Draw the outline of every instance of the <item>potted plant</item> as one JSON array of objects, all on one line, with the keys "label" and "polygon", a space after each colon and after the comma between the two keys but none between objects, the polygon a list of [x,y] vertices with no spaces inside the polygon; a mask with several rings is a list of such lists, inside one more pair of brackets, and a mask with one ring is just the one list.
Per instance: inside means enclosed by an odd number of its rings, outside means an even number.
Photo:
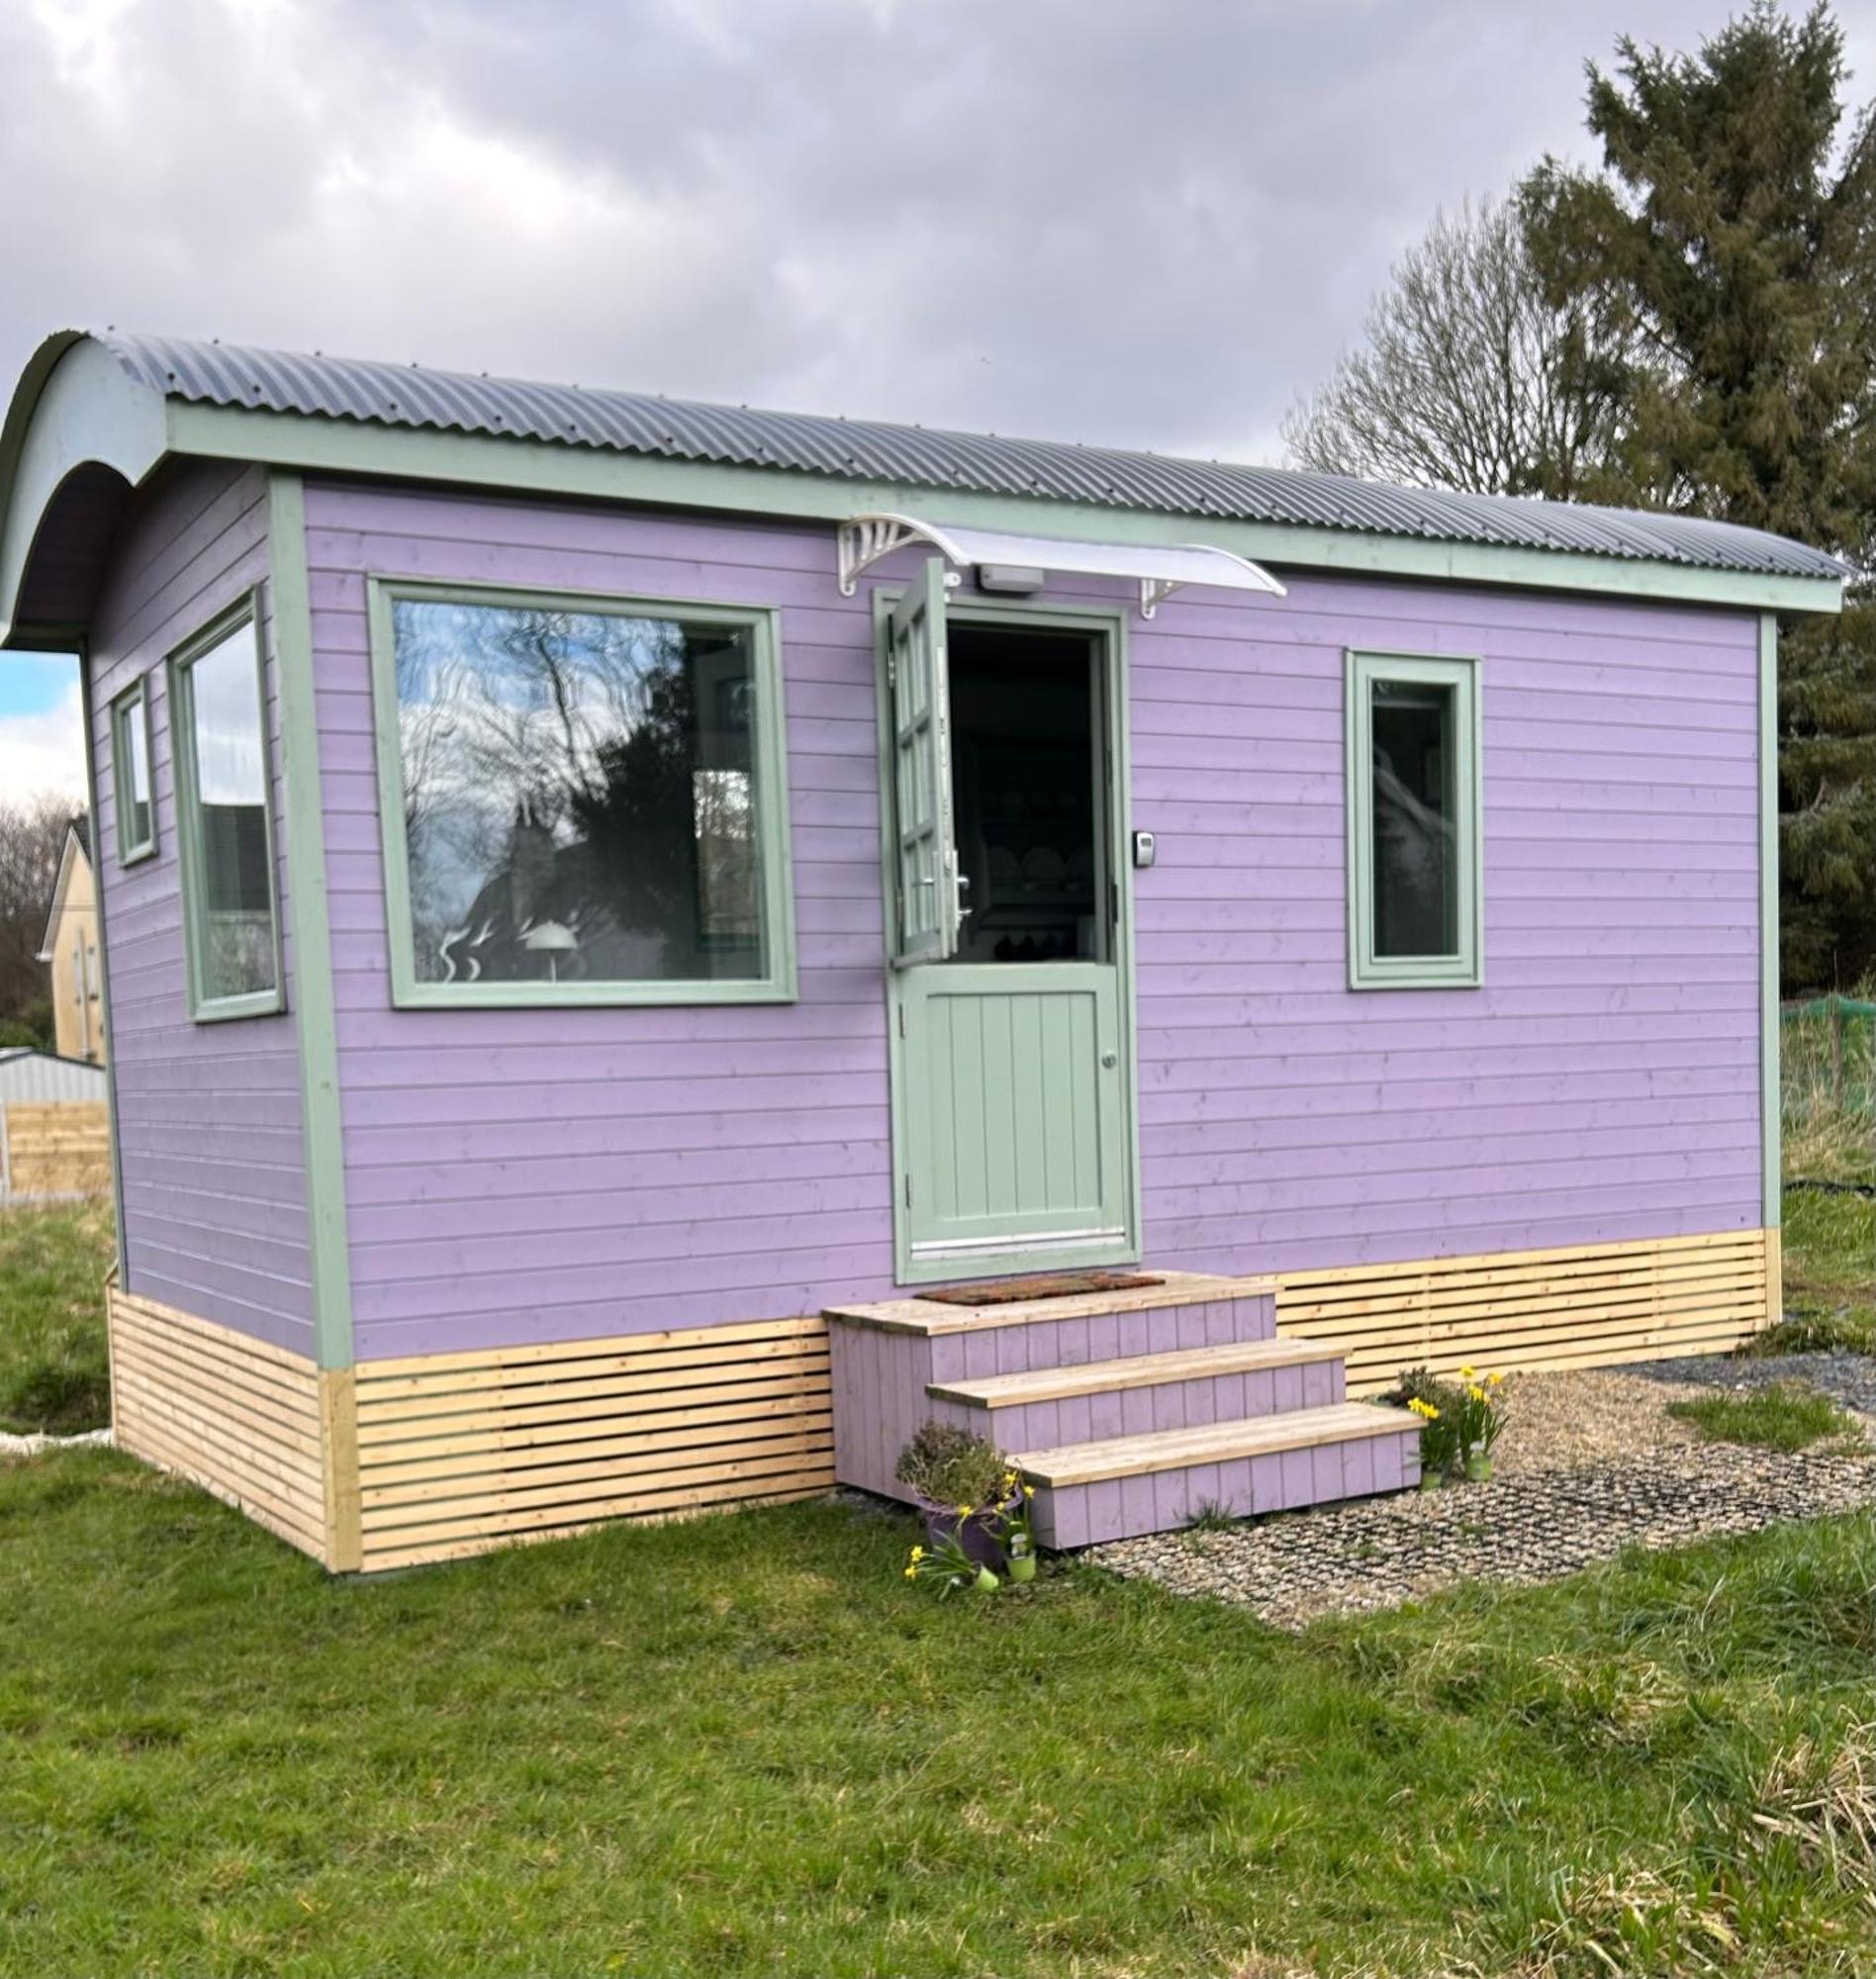
[{"label": "potted plant", "polygon": [[1008,1576],[1013,1584],[1033,1582],[1037,1569],[1037,1558],[1033,1531],[1033,1504],[1035,1487],[1027,1482],[1013,1466],[1004,1475],[1003,1531]]},{"label": "potted plant", "polygon": [[976,1566],[998,1571],[1005,1565],[1003,1479],[1012,1472],[1006,1461],[989,1442],[954,1425],[927,1421],[904,1447],[895,1467],[895,1478],[912,1492],[925,1517],[928,1536],[934,1550],[953,1538]]}]

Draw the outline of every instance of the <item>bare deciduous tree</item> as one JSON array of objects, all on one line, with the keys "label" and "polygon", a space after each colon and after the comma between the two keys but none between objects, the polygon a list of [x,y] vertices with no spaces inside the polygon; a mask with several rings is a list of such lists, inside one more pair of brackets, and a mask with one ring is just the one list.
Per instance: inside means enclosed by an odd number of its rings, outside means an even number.
[{"label": "bare deciduous tree", "polygon": [[1409,485],[1568,499],[1606,455],[1615,422],[1614,334],[1582,303],[1558,308],[1548,303],[1527,251],[1518,211],[1505,201],[1489,200],[1438,217],[1426,236],[1394,265],[1388,285],[1370,303],[1360,346],[1343,355],[1323,387],[1291,408],[1282,432],[1294,463],[1317,471]]},{"label": "bare deciduous tree", "polygon": [[21,801],[0,802],[0,1020],[18,1019],[48,996],[47,969],[38,959],[66,831],[74,814],[70,801],[47,794]]}]

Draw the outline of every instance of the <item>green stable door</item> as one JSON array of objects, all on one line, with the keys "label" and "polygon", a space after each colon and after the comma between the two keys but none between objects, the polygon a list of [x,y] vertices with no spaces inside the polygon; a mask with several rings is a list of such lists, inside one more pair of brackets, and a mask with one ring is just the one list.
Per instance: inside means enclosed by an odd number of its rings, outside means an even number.
[{"label": "green stable door", "polygon": [[891,998],[899,1276],[909,1282],[1130,1261],[1138,1255],[1124,876],[1118,841],[1117,621],[1097,615],[1047,614],[1013,607],[950,608],[944,561],[936,559],[881,619],[884,727],[890,773]]}]

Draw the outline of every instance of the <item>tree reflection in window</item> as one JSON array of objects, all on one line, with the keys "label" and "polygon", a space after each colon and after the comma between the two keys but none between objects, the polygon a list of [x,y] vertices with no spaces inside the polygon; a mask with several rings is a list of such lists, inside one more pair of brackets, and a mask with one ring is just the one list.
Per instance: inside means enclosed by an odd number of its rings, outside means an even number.
[{"label": "tree reflection in window", "polygon": [[594,611],[400,598],[391,601],[416,978],[425,983],[590,983],[760,979],[768,970],[761,904],[753,636],[748,626]]}]

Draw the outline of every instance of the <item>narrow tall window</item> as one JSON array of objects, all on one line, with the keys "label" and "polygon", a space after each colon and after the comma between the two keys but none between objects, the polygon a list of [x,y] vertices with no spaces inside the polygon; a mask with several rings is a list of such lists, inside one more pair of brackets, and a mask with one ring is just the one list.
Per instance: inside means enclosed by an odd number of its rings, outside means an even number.
[{"label": "narrow tall window", "polygon": [[778,694],[771,622],[764,613],[406,586],[373,586],[373,617],[394,989],[400,1003],[703,1002],[774,999],[792,994]]},{"label": "narrow tall window", "polygon": [[112,744],[117,844],[120,863],[129,866],[155,852],[154,806],[151,789],[147,682],[141,679],[113,704]]},{"label": "narrow tall window", "polygon": [[1347,766],[1349,797],[1350,983],[1355,989],[1472,986],[1481,982],[1481,791],[1478,661],[1351,651],[1347,666]]},{"label": "narrow tall window", "polygon": [[201,1019],[258,1014],[281,1007],[277,921],[260,659],[252,611],[204,636],[172,661],[171,702],[177,776],[177,804],[192,1010]]}]

